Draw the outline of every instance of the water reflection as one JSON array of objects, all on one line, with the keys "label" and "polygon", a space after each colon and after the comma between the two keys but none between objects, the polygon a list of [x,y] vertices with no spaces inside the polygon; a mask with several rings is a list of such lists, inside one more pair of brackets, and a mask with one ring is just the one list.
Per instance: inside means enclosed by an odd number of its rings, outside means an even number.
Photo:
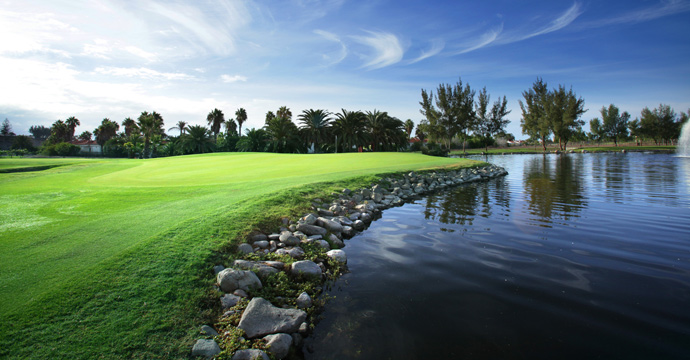
[{"label": "water reflection", "polygon": [[312,335],[306,338],[306,359],[417,359],[421,358],[516,359],[553,358],[575,360],[592,358],[625,359],[687,358],[690,317],[690,246],[686,239],[690,231],[690,159],[638,154],[569,154],[565,156],[518,156],[492,157],[492,162],[508,169],[509,176],[488,182],[463,185],[399,208],[390,209],[365,232],[348,241],[346,248],[350,271],[335,283],[328,306]]},{"label": "water reflection", "polygon": [[578,157],[574,159],[569,156],[542,156],[528,160],[524,169],[524,181],[528,212],[533,215],[540,226],[550,227],[555,219],[569,220],[575,217],[579,217],[578,213],[587,205],[583,195],[582,158]]},{"label": "water reflection", "polygon": [[[505,179],[499,179],[487,183],[471,184],[462,186],[440,195],[432,195],[426,198],[424,214],[426,220],[434,220],[444,224],[465,225],[472,225],[476,216],[487,218],[492,216],[497,211],[504,212],[508,211],[510,204],[510,194],[505,185]],[[441,230],[449,232],[454,232],[454,228],[441,228]]]}]

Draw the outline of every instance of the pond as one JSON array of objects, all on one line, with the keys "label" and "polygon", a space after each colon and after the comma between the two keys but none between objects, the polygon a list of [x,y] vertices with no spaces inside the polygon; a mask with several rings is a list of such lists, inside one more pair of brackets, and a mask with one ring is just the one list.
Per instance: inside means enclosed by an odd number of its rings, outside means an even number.
[{"label": "pond", "polygon": [[620,154],[514,155],[489,157],[487,161],[507,168],[509,176],[487,182],[460,186],[387,211],[370,228],[346,243],[350,272],[339,279],[327,293],[332,297],[312,335],[305,340],[304,355],[307,359],[579,359],[677,359],[690,357],[690,159],[671,155],[630,153]]}]

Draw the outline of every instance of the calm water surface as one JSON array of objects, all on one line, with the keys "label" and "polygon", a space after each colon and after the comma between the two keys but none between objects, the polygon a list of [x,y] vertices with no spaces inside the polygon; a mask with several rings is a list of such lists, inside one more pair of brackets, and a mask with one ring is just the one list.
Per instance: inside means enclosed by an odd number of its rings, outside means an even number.
[{"label": "calm water surface", "polygon": [[490,157],[488,161],[507,168],[509,175],[503,179],[463,186],[387,211],[367,231],[346,242],[350,273],[340,278],[329,292],[334,296],[305,346],[306,359],[690,359],[690,158],[647,154],[570,154],[565,156],[519,155]]}]

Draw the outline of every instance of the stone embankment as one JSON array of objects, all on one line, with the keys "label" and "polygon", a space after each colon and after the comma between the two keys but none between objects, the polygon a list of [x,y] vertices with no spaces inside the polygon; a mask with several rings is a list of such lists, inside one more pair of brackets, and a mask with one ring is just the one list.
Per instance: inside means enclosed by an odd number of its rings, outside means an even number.
[{"label": "stone embankment", "polygon": [[[362,231],[387,208],[398,206],[432,192],[456,185],[502,176],[508,173],[502,168],[491,165],[485,167],[455,170],[441,170],[419,174],[412,172],[396,178],[385,178],[370,187],[356,190],[344,189],[341,194],[333,193],[333,200],[328,203],[316,198],[311,204],[313,211],[297,220],[283,219],[283,225],[277,233],[255,233],[237,248],[239,258],[228,268],[218,265],[214,267],[218,291],[222,293],[220,300],[224,312],[216,325],[221,334],[208,325],[202,326],[201,332],[205,337],[195,342],[191,355],[212,358],[219,356],[235,360],[246,359],[269,359],[268,353],[278,360],[288,356],[291,348],[298,349],[309,332],[311,320],[310,315],[317,306],[312,296],[316,295],[327,278],[333,278],[347,262],[346,252],[339,249],[345,246],[344,240]],[[306,290],[294,297],[278,296],[274,299],[277,304],[254,294],[265,293],[264,283],[281,276],[297,284],[309,283],[318,288],[310,295]],[[233,349],[220,349],[223,344],[233,344]],[[267,257],[285,259],[286,261],[266,260]]]}]

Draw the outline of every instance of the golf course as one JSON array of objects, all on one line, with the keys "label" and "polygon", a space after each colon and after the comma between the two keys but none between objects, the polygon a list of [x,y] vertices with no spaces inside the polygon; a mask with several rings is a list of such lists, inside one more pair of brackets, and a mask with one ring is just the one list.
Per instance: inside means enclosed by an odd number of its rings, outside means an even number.
[{"label": "golf course", "polygon": [[214,299],[210,292],[213,279],[212,266],[228,260],[222,255],[252,231],[259,228],[277,228],[281,216],[296,216],[308,211],[309,200],[349,187],[368,185],[381,174],[414,170],[477,165],[473,160],[432,157],[410,153],[286,154],[260,153],[216,153],[152,159],[0,158],[0,328],[0,358],[88,358],[187,358],[199,326],[211,319]]}]

